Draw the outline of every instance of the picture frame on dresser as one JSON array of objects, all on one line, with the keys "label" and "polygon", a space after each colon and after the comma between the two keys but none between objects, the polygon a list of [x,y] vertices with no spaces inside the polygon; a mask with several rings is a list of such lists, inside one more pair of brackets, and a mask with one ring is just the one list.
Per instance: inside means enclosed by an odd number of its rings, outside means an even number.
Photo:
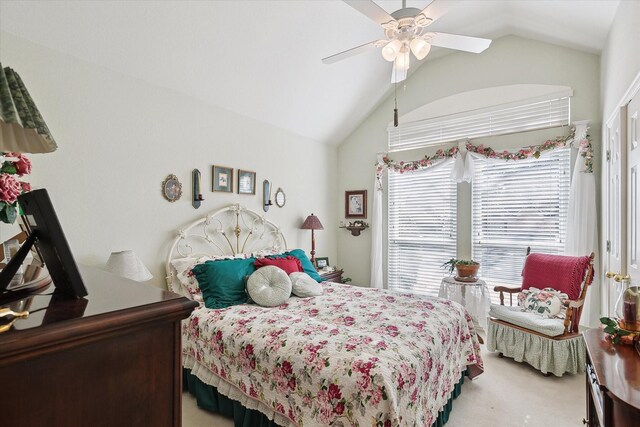
[{"label": "picture frame on dresser", "polygon": [[316,269],[319,270],[323,269],[329,266],[329,258],[327,257],[318,257],[315,259],[316,263]]}]

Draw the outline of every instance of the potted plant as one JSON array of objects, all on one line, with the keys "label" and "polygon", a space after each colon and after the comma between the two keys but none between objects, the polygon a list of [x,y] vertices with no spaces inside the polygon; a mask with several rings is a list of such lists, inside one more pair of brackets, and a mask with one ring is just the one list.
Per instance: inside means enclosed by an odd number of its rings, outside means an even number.
[{"label": "potted plant", "polygon": [[442,264],[442,267],[448,269],[450,274],[453,273],[454,269],[457,270],[457,277],[464,278],[475,277],[479,269],[480,265],[479,263],[473,260],[460,260],[453,258],[448,261]]}]

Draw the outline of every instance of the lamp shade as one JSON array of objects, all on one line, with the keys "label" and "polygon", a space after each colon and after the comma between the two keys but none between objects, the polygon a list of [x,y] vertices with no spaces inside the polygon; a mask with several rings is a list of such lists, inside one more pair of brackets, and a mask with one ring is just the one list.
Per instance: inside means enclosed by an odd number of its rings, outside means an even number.
[{"label": "lamp shade", "polygon": [[115,274],[122,277],[137,281],[145,281],[151,279],[153,276],[135,253],[131,250],[125,250],[127,251],[112,252],[106,264],[106,269]]},{"label": "lamp shade", "polygon": [[57,146],[45,122],[19,75],[9,67],[3,68],[0,62],[0,152],[34,153],[46,153],[55,151]]},{"label": "lamp shade", "polygon": [[315,216],[312,212],[312,214],[308,216],[304,222],[301,227],[301,229],[322,230],[324,229],[320,221],[317,216]]}]

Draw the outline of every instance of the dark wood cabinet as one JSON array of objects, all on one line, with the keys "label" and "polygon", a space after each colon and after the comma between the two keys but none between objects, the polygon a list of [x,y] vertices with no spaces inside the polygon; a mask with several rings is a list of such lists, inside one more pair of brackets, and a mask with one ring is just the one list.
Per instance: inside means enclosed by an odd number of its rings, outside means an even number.
[{"label": "dark wood cabinet", "polygon": [[327,281],[331,282],[342,283],[343,276],[343,269],[339,269],[331,272],[319,272],[320,276]]},{"label": "dark wood cabinet", "polygon": [[603,331],[599,329],[591,329],[584,333],[587,350],[586,379],[587,403],[587,417],[583,422],[591,427],[631,427],[640,425],[640,356],[632,346],[624,345],[614,345],[606,339]]},{"label": "dark wood cabinet", "polygon": [[1,425],[32,426],[181,426],[181,322],[198,304],[162,289],[120,278],[95,268],[83,267],[81,271],[89,295],[82,299],[70,299],[52,295],[53,287],[12,305],[17,308],[29,308],[30,317],[15,322],[12,329],[0,335],[0,378],[4,390],[0,404]]}]

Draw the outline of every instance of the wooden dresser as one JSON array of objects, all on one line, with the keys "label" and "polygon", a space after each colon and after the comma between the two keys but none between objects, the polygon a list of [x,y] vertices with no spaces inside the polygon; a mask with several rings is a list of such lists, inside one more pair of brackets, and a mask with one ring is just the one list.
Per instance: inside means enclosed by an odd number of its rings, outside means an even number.
[{"label": "wooden dresser", "polygon": [[155,426],[181,426],[181,337],[180,322],[197,306],[195,302],[156,287],[120,278],[95,268],[83,267],[81,271],[89,295],[83,299],[68,299],[52,296],[53,286],[23,302],[29,304],[30,318],[17,320],[12,329],[0,335],[0,378],[3,391],[0,401],[0,424],[8,426]]},{"label": "wooden dresser", "polygon": [[603,331],[599,329],[591,329],[584,333],[587,350],[586,383],[587,399],[587,417],[583,422],[589,426],[615,427],[640,426],[640,356],[632,346],[622,345],[613,345],[610,341],[606,340]]}]

